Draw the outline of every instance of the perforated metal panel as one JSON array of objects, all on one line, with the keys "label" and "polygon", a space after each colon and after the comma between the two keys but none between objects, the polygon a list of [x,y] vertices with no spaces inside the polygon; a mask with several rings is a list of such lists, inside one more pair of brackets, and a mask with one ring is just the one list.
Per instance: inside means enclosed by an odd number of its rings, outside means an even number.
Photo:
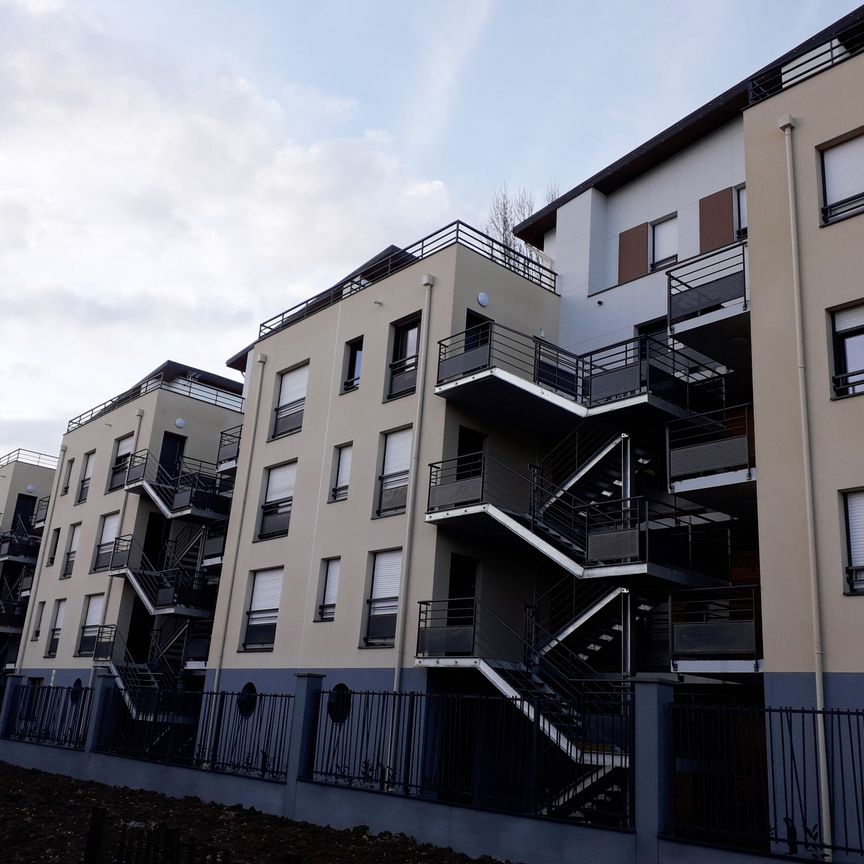
[{"label": "perforated metal panel", "polygon": [[745,275],[743,271],[730,274],[682,292],[671,295],[670,300],[670,312],[673,319],[685,318],[698,313],[705,309],[721,305],[728,302],[745,297]]},{"label": "perforated metal panel", "polygon": [[640,363],[634,363],[614,370],[590,375],[590,394],[592,401],[602,400],[619,396],[640,390]]},{"label": "perforated metal panel", "polygon": [[608,561],[614,561],[639,557],[639,529],[625,529],[623,530],[590,534],[588,538],[588,563]]},{"label": "perforated metal panel", "polygon": [[685,623],[673,624],[674,648],[675,655],[706,656],[713,655],[754,654],[756,645],[755,634],[755,626],[753,621],[717,621],[713,622]]},{"label": "perforated metal panel", "polygon": [[477,503],[481,500],[482,484],[482,477],[475,477],[456,481],[442,485],[432,486],[429,491],[429,508],[434,509],[442,509],[450,506],[463,505]]},{"label": "perforated metal panel", "polygon": [[670,452],[670,475],[673,479],[695,475],[706,472],[724,470],[731,470],[748,466],[748,442],[745,435],[702,444],[679,448]]},{"label": "perforated metal panel", "polygon": [[486,368],[489,364],[490,345],[486,344],[475,349],[466,351],[461,354],[449,357],[439,362],[438,374],[439,380],[443,380],[458,377],[474,371]]}]

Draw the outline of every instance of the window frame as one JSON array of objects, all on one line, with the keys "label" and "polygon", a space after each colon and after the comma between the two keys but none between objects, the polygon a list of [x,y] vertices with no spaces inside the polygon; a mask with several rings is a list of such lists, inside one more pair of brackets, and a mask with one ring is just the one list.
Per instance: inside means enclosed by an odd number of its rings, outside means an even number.
[{"label": "window frame", "polygon": [[[339,583],[341,579],[341,568],[342,560],[339,555],[322,560],[321,588],[319,593],[320,601],[317,607],[317,613],[314,620],[320,623],[329,623],[335,620]],[[334,562],[338,562],[338,571],[335,578],[335,587],[332,592],[333,601],[328,604],[327,600],[332,578],[331,566]]]},{"label": "window frame", "polygon": [[[679,259],[679,238],[677,229],[678,215],[677,211],[651,223],[650,224],[650,238],[649,271],[653,272],[664,269],[676,263]],[[656,259],[656,243],[655,236],[657,228],[674,221],[675,222],[676,232],[676,248],[674,254],[668,256],[662,259]]]},{"label": "window frame", "polygon": [[[125,483],[126,474],[131,457],[134,451],[134,431],[115,439],[111,467],[109,471],[107,489],[108,492],[114,491],[123,487]],[[130,449],[128,453],[118,454],[121,442],[130,440]],[[122,471],[122,475],[119,482],[117,482],[117,477]]]},{"label": "window frame", "polygon": [[[849,370],[846,353],[846,344],[849,340],[860,337],[864,337],[864,301],[860,302],[831,312],[831,330],[833,353],[833,373],[831,378],[832,392],[832,399],[844,399],[864,395],[864,368]],[[855,309],[860,309],[862,314],[862,323],[838,331],[837,316]],[[856,378],[852,383],[848,380],[852,377]]]},{"label": "window frame", "polygon": [[84,454],[75,502],[76,505],[85,503],[88,499],[93,475],[96,450],[92,450]]},{"label": "window frame", "polygon": [[[284,584],[284,567],[272,567],[250,572],[249,591],[245,614],[246,619],[239,650],[243,652],[270,652],[274,650],[276,633],[281,605],[281,595]],[[259,609],[254,608],[256,582],[263,574],[272,575],[279,572],[279,601],[275,607],[263,607]],[[264,639],[260,641],[251,639],[250,635],[256,635],[249,630],[256,627],[273,627],[271,640]],[[260,616],[262,620],[253,620],[256,614]]]},{"label": "window frame", "polygon": [[[334,503],[347,500],[350,486],[351,474],[353,467],[353,442],[348,442],[334,447],[334,453],[332,477],[330,492],[328,499],[329,503]],[[346,450],[350,451],[350,463],[347,474],[347,482],[343,484],[339,483],[341,471],[343,463],[343,455]]]},{"label": "window frame", "polygon": [[[749,227],[749,223],[747,203],[747,189],[746,184],[734,188],[734,193],[735,235],[737,241],[743,241],[748,239]],[[742,222],[742,194],[744,203],[743,210],[743,225]]]},{"label": "window frame", "polygon": [[[416,391],[416,379],[419,366],[419,353],[421,341],[422,313],[418,311],[398,321],[391,323],[391,340],[385,398],[388,401],[412,394]],[[407,353],[410,340],[408,335],[416,328],[416,349],[414,354]],[[404,378],[405,386],[397,386],[395,382]]]},{"label": "window frame", "polygon": [[862,510],[864,510],[864,489],[853,489],[842,491],[845,538],[844,585],[844,593],[848,595],[859,595],[864,594],[864,550],[860,562],[856,562],[853,557],[852,537],[849,501],[852,496],[860,496]]},{"label": "window frame", "polygon": [[355,391],[359,388],[363,364],[363,349],[364,337],[360,336],[345,343],[345,362],[340,391],[342,394]]},{"label": "window frame", "polygon": [[[305,405],[308,395],[310,362],[307,360],[301,363],[277,373],[276,378],[273,417],[270,440],[282,438],[302,431],[305,411]],[[303,396],[288,402],[281,403],[284,378],[305,369],[306,378]],[[299,414],[299,419],[296,424],[280,429],[280,423]]]},{"label": "window frame", "polygon": [[[404,514],[407,508],[407,497],[410,484],[410,477],[411,461],[415,444],[413,433],[413,425],[381,433],[381,455],[379,461],[380,469],[377,479],[374,512],[374,518],[384,518]],[[389,449],[388,445],[390,441],[395,441],[395,436],[407,433],[409,438],[409,445],[407,459],[407,467],[396,471],[387,472],[387,465]],[[385,505],[386,492],[392,493],[396,489],[405,490],[405,500],[394,505]]]},{"label": "window frame", "polygon": [[71,484],[71,478],[76,458],[72,457],[66,460],[63,484],[61,487],[60,496],[68,494]]},{"label": "window frame", "polygon": [[[846,136],[841,140],[819,147],[819,167],[821,180],[820,201],[820,223],[822,227],[834,224],[864,213],[864,188],[852,196],[832,202],[828,202],[828,180],[826,166],[826,155],[840,147],[853,141],[860,140],[864,148],[864,130],[859,129],[854,133]],[[838,212],[831,212],[835,208],[840,208]]]},{"label": "window frame", "polygon": [[[265,468],[265,474],[262,489],[261,502],[255,539],[257,541],[263,541],[287,536],[289,532],[296,483],[297,459]],[[293,466],[294,475],[291,486],[291,495],[270,499],[270,481],[273,471]],[[265,522],[270,519],[275,521],[280,517],[287,517],[287,523],[284,528],[279,528],[265,531]]]},{"label": "window frame", "polygon": [[60,579],[71,578],[80,545],[80,539],[82,522],[78,522],[70,525],[64,557],[63,566],[59,577]]},{"label": "window frame", "polygon": [[[390,549],[380,550],[371,553],[370,570],[366,599],[366,617],[362,647],[394,647],[395,637],[398,618],[399,597],[398,588],[400,588],[404,567],[404,548],[399,547]],[[379,558],[396,553],[399,557],[399,569],[397,591],[396,595],[380,595],[376,597],[376,571]],[[372,626],[375,618],[392,618],[392,622],[386,622],[386,632],[384,626],[385,622],[380,622],[377,629]]]},{"label": "window frame", "polygon": [[[102,572],[110,569],[116,539],[120,534],[120,511],[113,511],[106,514],[102,514],[99,519],[99,526],[97,538],[94,548],[93,559],[90,572]],[[104,539],[106,523],[113,517],[117,517],[117,521],[114,536],[109,542]]]}]

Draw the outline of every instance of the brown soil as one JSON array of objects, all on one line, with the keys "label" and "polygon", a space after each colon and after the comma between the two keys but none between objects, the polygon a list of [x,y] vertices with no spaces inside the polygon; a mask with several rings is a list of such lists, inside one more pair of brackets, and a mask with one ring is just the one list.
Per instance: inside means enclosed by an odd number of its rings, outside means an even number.
[{"label": "brown soil", "polygon": [[159,824],[177,830],[179,837],[223,851],[231,864],[404,864],[463,864],[475,860],[488,864],[497,864],[493,858],[472,859],[454,851],[421,844],[402,834],[371,835],[365,827],[339,831],[267,815],[253,809],[205,804],[196,798],[174,799],[155,793],[88,782],[0,763],[0,859],[6,864],[78,864],[82,858],[92,807],[106,808],[108,833],[115,833],[119,821]]}]

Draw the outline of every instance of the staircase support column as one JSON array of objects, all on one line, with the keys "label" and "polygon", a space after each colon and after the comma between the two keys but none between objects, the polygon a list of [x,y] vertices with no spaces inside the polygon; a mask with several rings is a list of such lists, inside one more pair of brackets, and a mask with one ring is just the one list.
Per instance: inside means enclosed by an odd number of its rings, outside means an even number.
[{"label": "staircase support column", "polygon": [[673,682],[666,679],[634,680],[634,717],[635,731],[632,758],[634,768],[636,849],[636,864],[657,864],[659,859],[658,834],[664,831],[668,824],[670,778],[670,738],[668,726],[668,707],[673,701]]}]

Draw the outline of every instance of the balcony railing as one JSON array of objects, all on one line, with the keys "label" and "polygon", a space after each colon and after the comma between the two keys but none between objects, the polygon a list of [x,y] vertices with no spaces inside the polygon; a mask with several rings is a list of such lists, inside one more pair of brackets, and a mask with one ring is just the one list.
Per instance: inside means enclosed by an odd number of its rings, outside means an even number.
[{"label": "balcony railing", "polygon": [[246,611],[247,621],[243,643],[244,649],[249,650],[271,648],[274,644],[279,612],[278,608],[252,610]]},{"label": "balcony railing", "polygon": [[456,221],[414,243],[374,262],[359,275],[342,282],[310,298],[261,324],[259,330],[260,338],[301,321],[318,312],[331,306],[377,282],[456,243],[476,252],[489,260],[551,292],[556,293],[556,273],[537,261],[512,249],[499,241],[462,222]]},{"label": "balcony railing", "polygon": [[260,526],[258,535],[259,539],[266,539],[286,535],[289,529],[293,504],[293,497],[281,500],[265,503],[261,508]]},{"label": "balcony railing", "polygon": [[[376,514],[380,516],[393,515],[404,511],[406,506],[409,477],[409,470],[378,476],[378,490]],[[346,493],[343,497],[347,497],[347,486]]]},{"label": "balcony railing", "polygon": [[739,405],[674,421],[667,424],[668,481],[670,485],[682,480],[722,473],[746,470],[749,476],[755,466],[755,453],[752,405]]},{"label": "balcony railing", "polygon": [[239,452],[239,446],[241,438],[242,424],[221,432],[217,458],[217,465],[237,459]]},{"label": "balcony railing", "polygon": [[19,629],[23,627],[27,606],[27,601],[13,600],[0,600],[0,627],[15,629]]},{"label": "balcony railing", "polygon": [[15,462],[20,462],[46,468],[56,469],[58,461],[57,456],[52,456],[35,451],[19,448],[0,457],[0,468],[4,467]]},{"label": "balcony railing", "polygon": [[668,313],[670,329],[679,323],[719,309],[725,305],[736,301],[747,302],[746,268],[746,244],[741,243],[696,257],[673,269],[668,271]]},{"label": "balcony railing", "polygon": [[243,398],[238,394],[223,390],[186,378],[166,379],[160,374],[102,403],[70,420],[67,427],[68,433],[113,410],[155,390],[164,390],[182,395],[200,401],[238,412],[243,412]]},{"label": "balcony railing", "polygon": [[388,398],[394,398],[412,392],[416,389],[418,362],[418,355],[413,355],[392,361],[389,366]]},{"label": "balcony railing", "polygon": [[290,403],[278,406],[274,410],[274,417],[273,438],[278,437],[296,432],[302,428],[305,405],[305,397]]},{"label": "balcony railing", "polygon": [[203,543],[201,559],[206,562],[210,559],[221,558],[224,552],[226,537],[226,523],[223,522],[208,526]]},{"label": "balcony railing", "polygon": [[35,561],[39,550],[40,541],[38,537],[22,536],[17,534],[7,533],[0,536],[0,558],[6,557],[23,559]]},{"label": "balcony railing", "polygon": [[762,657],[760,590],[757,586],[729,586],[713,589],[697,589],[670,593],[669,607],[670,656],[673,662],[680,660],[741,659],[755,660]]},{"label": "balcony railing", "polygon": [[366,645],[391,645],[395,639],[398,603],[398,596],[367,599],[367,613],[366,632],[363,640]]},{"label": "balcony railing", "polygon": [[839,398],[856,395],[864,393],[864,370],[856,370],[854,371],[836,374],[832,378],[832,383],[835,396]]},{"label": "balcony railing", "polygon": [[114,540],[108,542],[97,544],[92,570],[95,572],[106,570],[110,568],[115,546]]},{"label": "balcony railing", "polygon": [[206,662],[208,659],[212,634],[213,621],[191,621],[188,626],[184,647],[183,658],[184,662]]},{"label": "balcony railing", "polygon": [[704,385],[720,380],[722,367],[694,351],[667,339],[644,335],[578,356],[538,337],[526,334],[493,322],[485,322],[439,342],[438,386],[442,385],[487,369],[498,368],[587,407],[595,407],[643,394],[651,394],[687,408],[705,398]]},{"label": "balcony railing", "polygon": [[31,521],[31,527],[34,529],[44,526],[50,501],[50,496],[44,496],[37,501]]}]

